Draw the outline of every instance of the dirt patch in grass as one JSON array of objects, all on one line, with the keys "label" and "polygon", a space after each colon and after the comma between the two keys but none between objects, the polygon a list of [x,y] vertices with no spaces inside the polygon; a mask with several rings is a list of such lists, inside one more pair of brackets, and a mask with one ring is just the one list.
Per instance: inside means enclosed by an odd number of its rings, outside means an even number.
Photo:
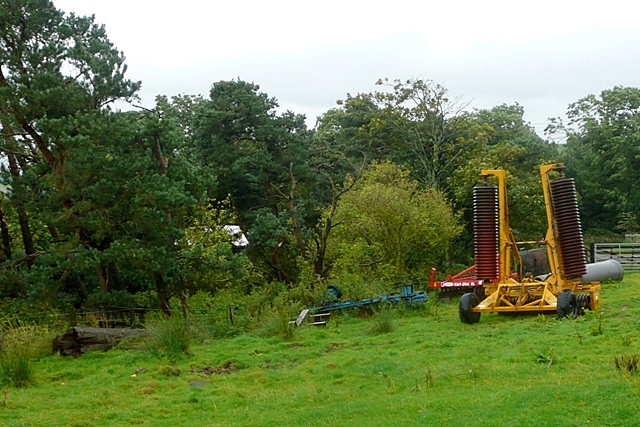
[{"label": "dirt patch in grass", "polygon": [[343,342],[332,342],[326,350],[327,353],[333,352],[334,351],[348,344],[349,343]]},{"label": "dirt patch in grass", "polygon": [[200,368],[196,368],[190,371],[192,373],[196,373],[206,375],[206,376],[228,374],[238,371],[239,369],[236,364],[232,361],[227,361],[218,367],[206,366]]}]

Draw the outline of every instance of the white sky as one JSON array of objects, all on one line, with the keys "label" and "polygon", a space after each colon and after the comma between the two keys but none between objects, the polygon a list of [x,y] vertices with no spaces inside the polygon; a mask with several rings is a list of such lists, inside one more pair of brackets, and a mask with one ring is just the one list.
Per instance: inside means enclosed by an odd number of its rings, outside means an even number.
[{"label": "white sky", "polygon": [[282,110],[288,109],[306,115],[308,124],[313,127],[316,118],[346,96],[381,89],[373,84],[380,78],[398,79],[419,78],[430,79],[448,88],[450,96],[477,109],[518,102],[525,110],[525,118],[541,131],[550,118],[564,115],[569,104],[587,95],[617,86],[640,87],[640,3],[633,0],[611,0],[607,1],[531,0],[397,0],[388,2],[341,0],[311,2],[302,0],[180,0],[53,0],[57,8],[80,15],[95,15],[98,23],[105,24],[109,38],[127,57],[128,78],[142,81],[142,105],[153,107],[155,95],[199,94],[207,96],[213,82],[240,78],[260,85],[262,91],[278,100]]}]

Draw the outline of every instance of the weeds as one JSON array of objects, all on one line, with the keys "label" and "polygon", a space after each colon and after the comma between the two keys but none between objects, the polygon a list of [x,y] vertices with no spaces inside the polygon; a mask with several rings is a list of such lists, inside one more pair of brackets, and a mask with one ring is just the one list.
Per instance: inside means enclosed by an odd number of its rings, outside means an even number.
[{"label": "weeds", "polygon": [[595,316],[595,318],[592,322],[590,326],[590,332],[592,336],[596,336],[604,334],[603,333],[604,314],[602,312],[598,312]]},{"label": "weeds", "polygon": [[[434,384],[434,380],[432,372],[430,368],[427,368],[425,372],[425,381],[424,379],[426,389],[430,389],[433,388]],[[416,392],[420,391],[420,387],[418,378],[417,380],[416,378],[415,385],[411,390],[412,392]]]},{"label": "weeds", "polygon": [[[0,425],[122,425],[146,422],[151,425],[202,425],[205,418],[224,426],[329,424],[334,425],[463,425],[467,426],[532,425],[537,408],[544,408],[544,425],[592,425],[633,425],[638,397],[633,365],[626,365],[620,355],[638,353],[637,290],[640,285],[640,275],[633,276],[639,280],[605,297],[608,340],[590,336],[589,327],[596,318],[556,321],[555,316],[506,318],[487,314],[471,331],[457,320],[458,305],[439,302],[440,323],[413,309],[400,319],[401,310],[392,309],[397,329],[392,335],[362,336],[374,322],[374,318],[358,318],[354,314],[336,314],[327,328],[302,327],[295,330],[297,342],[288,344],[273,338],[263,339],[252,334],[208,344],[192,342],[192,357],[172,363],[133,351],[109,351],[73,360],[51,355],[34,362],[37,387],[17,390],[10,385],[6,409],[0,405]],[[218,321],[228,321],[228,300],[221,304]],[[622,346],[623,333],[634,336],[629,348]],[[620,311],[617,306],[630,301],[633,311]],[[258,314],[273,313],[275,307],[264,306]],[[614,356],[618,357],[622,374],[615,371]],[[576,324],[584,340],[581,347],[576,336]],[[495,410],[486,411],[488,398],[495,403]],[[142,365],[148,372],[131,377]],[[297,411],[282,408],[305,408]]]},{"label": "weeds", "polygon": [[469,369],[468,373],[468,377],[471,383],[474,384],[476,381],[478,377],[477,371],[473,369]]},{"label": "weeds", "polygon": [[433,375],[430,368],[427,368],[426,372],[425,373],[425,380],[426,388],[430,389],[431,388],[434,386],[434,380]]},{"label": "weeds", "polygon": [[549,366],[558,363],[559,359],[552,348],[546,353],[545,353],[538,351],[535,352],[536,360],[537,363],[541,364],[545,364]]},{"label": "weeds", "polygon": [[635,375],[637,373],[638,365],[640,358],[640,354],[630,354],[626,355],[616,356],[614,359],[614,363],[616,368],[620,373],[625,374]]},{"label": "weeds", "polygon": [[576,335],[578,338],[580,345],[583,345],[583,341],[584,337],[580,332],[578,327],[576,323],[575,327],[576,331]]}]

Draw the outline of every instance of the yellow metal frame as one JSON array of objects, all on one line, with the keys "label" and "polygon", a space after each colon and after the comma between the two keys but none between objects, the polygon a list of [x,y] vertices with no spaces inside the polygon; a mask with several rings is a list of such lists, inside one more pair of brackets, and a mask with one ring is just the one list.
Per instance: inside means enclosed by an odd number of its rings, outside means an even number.
[{"label": "yellow metal frame", "polygon": [[[484,282],[485,299],[471,310],[475,312],[536,312],[557,311],[557,295],[564,290],[590,294],[591,310],[597,310],[600,306],[600,283],[581,284],[581,278],[566,279],[558,243],[557,230],[551,197],[549,173],[554,170],[560,170],[564,168],[562,163],[541,166],[540,170],[548,224],[548,228],[544,242],[547,252],[551,274],[545,281],[538,281],[531,277],[523,277],[522,260],[508,220],[508,208],[506,182],[506,172],[502,170],[482,170],[481,177],[495,176],[498,180],[499,210],[499,278],[495,282]],[[518,266],[519,281],[512,277],[512,262]]]}]

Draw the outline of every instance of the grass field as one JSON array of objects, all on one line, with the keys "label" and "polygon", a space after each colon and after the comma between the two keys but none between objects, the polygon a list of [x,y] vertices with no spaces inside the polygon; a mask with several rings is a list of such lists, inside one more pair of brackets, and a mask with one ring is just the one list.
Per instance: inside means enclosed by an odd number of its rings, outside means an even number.
[{"label": "grass field", "polygon": [[[640,274],[628,274],[623,282],[602,284],[602,310],[579,318],[558,320],[552,315],[506,316],[483,314],[478,325],[461,324],[457,312],[457,301],[435,304],[432,300],[416,309],[393,310],[393,332],[373,334],[371,330],[388,311],[363,319],[350,312],[332,316],[325,328],[306,326],[297,329],[292,341],[247,334],[232,339],[202,339],[192,345],[190,356],[171,363],[142,350],[119,350],[89,353],[75,359],[54,355],[43,357],[34,364],[34,385],[23,388],[8,387],[0,398],[0,425],[9,426],[232,426],[640,426],[640,374],[634,374],[633,358],[640,354]],[[616,358],[623,369],[616,369]]]}]

